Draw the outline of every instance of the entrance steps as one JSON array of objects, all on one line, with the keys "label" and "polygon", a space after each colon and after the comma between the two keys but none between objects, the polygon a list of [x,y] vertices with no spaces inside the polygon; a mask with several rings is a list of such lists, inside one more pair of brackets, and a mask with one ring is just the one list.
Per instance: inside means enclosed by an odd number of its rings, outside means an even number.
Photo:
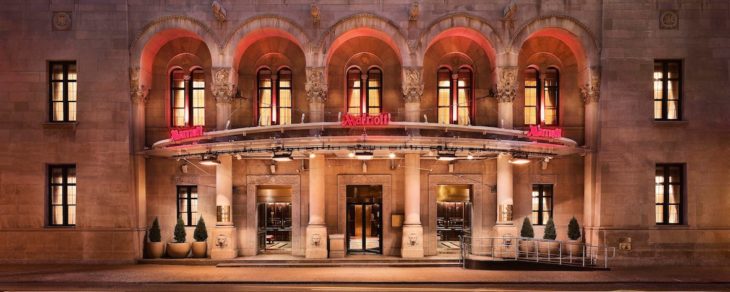
[{"label": "entrance steps", "polygon": [[420,259],[406,259],[398,257],[371,255],[350,255],[344,258],[310,259],[288,255],[270,254],[248,257],[240,257],[235,259],[221,260],[186,258],[188,259],[143,259],[138,262],[144,264],[183,265],[214,265],[218,267],[332,267],[461,267],[458,256],[437,256],[427,257]]}]

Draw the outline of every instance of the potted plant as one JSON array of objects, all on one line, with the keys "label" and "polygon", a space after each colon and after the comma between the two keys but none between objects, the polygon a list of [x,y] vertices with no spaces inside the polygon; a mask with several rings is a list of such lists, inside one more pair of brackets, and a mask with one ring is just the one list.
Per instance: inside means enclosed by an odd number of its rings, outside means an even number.
[{"label": "potted plant", "polygon": [[520,236],[524,239],[520,240],[519,246],[520,252],[524,254],[525,256],[529,256],[530,253],[534,252],[534,242],[531,240],[527,240],[534,237],[534,231],[531,223],[529,217],[525,217],[521,229]]},{"label": "potted plant", "polygon": [[175,242],[169,242],[167,245],[167,252],[169,257],[176,258],[185,258],[189,254],[191,247],[190,243],[186,242],[186,233],[184,223],[180,217],[178,220],[174,230],[174,238]]},{"label": "potted plant", "polygon": [[554,256],[558,254],[559,250],[559,243],[555,240],[557,236],[554,222],[552,218],[549,218],[546,224],[543,239],[549,240],[551,241],[544,241],[539,243],[539,253]]},{"label": "potted plant", "polygon": [[205,258],[207,251],[207,241],[208,235],[205,223],[203,217],[201,216],[198,221],[193,236],[195,241],[192,244],[192,256],[195,258]]},{"label": "potted plant", "polygon": [[148,240],[145,244],[145,257],[154,259],[159,258],[163,255],[164,246],[161,242],[161,236],[160,229],[157,217],[156,216],[149,230],[148,235]]},{"label": "potted plant", "polygon": [[569,240],[567,246],[567,251],[569,255],[576,256],[581,256],[583,251],[583,245],[579,240],[581,236],[580,227],[576,218],[572,217],[569,223],[568,228],[568,236]]}]

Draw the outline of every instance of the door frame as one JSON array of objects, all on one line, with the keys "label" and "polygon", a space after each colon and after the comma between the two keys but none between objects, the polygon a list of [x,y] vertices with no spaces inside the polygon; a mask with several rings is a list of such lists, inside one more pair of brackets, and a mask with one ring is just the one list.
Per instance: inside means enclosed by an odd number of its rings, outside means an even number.
[{"label": "door frame", "polygon": [[392,196],[392,175],[375,174],[371,175],[365,174],[341,174],[337,176],[337,233],[346,235],[346,219],[347,196],[346,191],[347,185],[382,185],[381,205],[382,219],[382,255],[386,256],[400,254],[399,248],[393,249],[393,241],[400,241],[400,235],[391,226],[391,209],[394,204]]},{"label": "door frame", "polygon": [[[360,253],[363,254],[383,254],[383,233],[384,225],[383,227],[382,202],[382,193],[381,195],[380,210],[381,214],[380,217],[380,221],[381,229],[378,236],[379,244],[379,251],[377,252],[368,250],[366,245],[367,241],[366,240],[367,236],[366,236],[364,231],[365,225],[362,226],[363,235],[361,239],[363,246],[362,250],[358,250],[352,251],[356,254]],[[363,207],[362,217],[363,223],[366,218],[366,214],[364,211],[364,207],[368,205],[373,206],[377,203],[371,202],[369,203],[346,203],[346,215],[351,205],[355,206],[359,205]],[[347,223],[346,225],[345,233],[346,245],[346,249],[345,247],[346,254],[350,254],[350,247],[349,249],[350,238],[347,231]],[[372,206],[371,210],[372,213]]]},{"label": "door frame", "polygon": [[262,185],[278,185],[291,187],[291,215],[292,219],[291,242],[292,247],[291,250],[292,255],[299,256],[304,256],[304,235],[302,231],[306,228],[306,222],[301,220],[302,207],[301,200],[301,187],[299,175],[246,175],[246,184],[245,210],[238,214],[235,202],[239,200],[234,199],[234,221],[237,226],[245,226],[245,228],[238,228],[239,240],[242,249],[241,253],[245,256],[253,256],[258,254],[258,243],[257,230],[258,226],[257,203],[257,188]]}]

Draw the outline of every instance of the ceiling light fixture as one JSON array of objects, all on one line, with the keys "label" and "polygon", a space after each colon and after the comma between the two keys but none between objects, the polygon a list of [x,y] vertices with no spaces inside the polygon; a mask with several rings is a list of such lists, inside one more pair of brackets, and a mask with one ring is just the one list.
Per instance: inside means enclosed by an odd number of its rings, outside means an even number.
[{"label": "ceiling light fixture", "polygon": [[474,158],[474,157],[470,152],[467,156],[468,161],[469,160],[473,160]]},{"label": "ceiling light fixture", "polygon": [[373,152],[369,151],[358,151],[354,153],[356,159],[361,160],[369,160],[373,158],[374,157]]},{"label": "ceiling light fixture", "polygon": [[457,159],[456,154],[454,151],[439,151],[438,153],[437,160],[442,161],[453,161]]},{"label": "ceiling light fixture", "polygon": [[217,159],[217,155],[211,154],[204,154],[200,162],[201,165],[211,166],[220,165],[220,161]]},{"label": "ceiling light fixture", "polygon": [[530,161],[528,155],[525,153],[514,153],[509,161],[509,163],[517,165],[522,165],[530,163]]},{"label": "ceiling light fixture", "polygon": [[292,153],[290,152],[285,152],[274,152],[273,157],[272,155],[272,160],[278,162],[288,162],[293,160],[292,157]]},{"label": "ceiling light fixture", "polygon": [[389,158],[392,159],[396,158],[396,154],[392,152],[391,151],[388,155]]}]

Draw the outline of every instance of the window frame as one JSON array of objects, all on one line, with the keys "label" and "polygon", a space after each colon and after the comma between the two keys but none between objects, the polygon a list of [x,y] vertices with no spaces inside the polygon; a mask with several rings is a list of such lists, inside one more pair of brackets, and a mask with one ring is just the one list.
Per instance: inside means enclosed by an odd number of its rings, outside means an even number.
[{"label": "window frame", "polygon": [[[49,94],[48,98],[49,106],[49,114],[48,119],[50,123],[74,123],[78,121],[78,66],[76,61],[49,61],[48,64],[48,87]],[[63,96],[61,101],[53,101],[53,85],[58,82],[62,83],[62,94]],[[54,119],[54,103],[63,103],[63,119]],[[71,82],[76,83],[77,89],[76,100],[72,101],[69,100],[69,93],[68,89]],[[53,70],[54,65],[62,65],[63,76],[61,80],[54,79]],[[76,79],[70,80],[68,76],[69,74],[69,65],[74,65],[76,68]],[[77,104],[75,112],[75,117],[72,121],[70,118],[70,103],[72,102]]]},{"label": "window frame", "polygon": [[[364,114],[371,115],[372,113],[371,109],[378,109],[378,114],[383,114],[383,79],[384,71],[379,67],[373,66],[363,73],[363,72],[358,66],[352,66],[345,71],[346,92],[345,97],[346,97],[345,112],[349,114],[364,115]],[[375,89],[378,91],[378,106],[376,107],[370,106],[370,90]],[[355,107],[351,106],[352,94],[352,89],[359,89],[360,95],[358,99],[360,103],[359,106]],[[371,87],[370,84],[371,79],[370,74],[374,71],[379,71],[378,86],[376,87]],[[350,79],[350,75],[356,72],[358,73],[359,79]],[[353,86],[351,81],[359,81],[359,87]],[[353,109],[357,109],[357,113],[350,112]]]},{"label": "window frame", "polygon": [[[536,225],[545,225],[550,218],[553,218],[555,189],[553,184],[532,184],[532,193],[536,192],[535,188],[537,188],[538,196],[531,195],[531,199],[538,198],[538,209],[536,210],[531,206],[531,215],[537,212],[537,220],[531,224]],[[549,214],[549,218],[543,218],[543,214],[545,211],[545,207],[543,203],[544,198],[548,198],[550,207],[547,211]],[[548,186],[551,194],[548,196],[545,195]]]},{"label": "window frame", "polygon": [[[453,125],[459,125],[459,110],[466,107],[467,117],[467,123],[464,125],[469,125],[473,124],[474,118],[474,70],[467,66],[463,66],[459,67],[455,74],[451,68],[445,66],[440,66],[436,71],[436,94],[437,122],[440,123],[441,118],[439,113],[440,109],[447,108],[449,109],[448,124]],[[439,94],[441,90],[448,90],[449,100],[449,105],[443,105],[439,104],[440,98]],[[459,106],[459,91],[463,89],[467,91],[467,106]],[[449,87],[441,86],[441,79],[439,75],[444,72],[448,72],[448,77]],[[462,73],[465,72],[468,74],[469,84],[464,87],[459,84],[462,79]]]},{"label": "window frame", "polygon": [[[277,120],[275,125],[284,125],[292,123],[293,111],[293,106],[294,98],[293,93],[294,89],[293,82],[293,70],[288,67],[282,67],[277,71],[276,76],[276,82],[274,83],[276,86],[276,114]],[[289,95],[290,101],[288,107],[282,107],[287,109],[288,108],[290,112],[289,121],[285,123],[282,123],[282,117],[281,112],[282,106],[280,101],[282,89],[289,91]],[[289,80],[289,87],[282,87],[281,82],[281,76],[283,71],[288,71]],[[273,120],[271,125],[274,125]]]},{"label": "window frame", "polygon": [[[47,167],[47,201],[48,199],[47,210],[48,214],[46,223],[48,227],[75,227],[77,223],[71,224],[69,222],[69,206],[72,206],[76,208],[76,212],[74,214],[74,222],[76,222],[76,215],[78,211],[77,204],[78,206],[78,192],[76,192],[75,204],[68,204],[68,190],[69,186],[77,187],[78,179],[73,183],[68,182],[69,174],[69,169],[74,169],[74,173],[77,173],[76,169],[76,164],[49,164]],[[61,186],[62,193],[61,196],[61,204],[59,205],[53,203],[53,186]],[[54,214],[54,206],[62,206],[62,224],[53,223]],[[54,183],[53,180],[53,173],[54,169],[61,169],[62,175],[62,180],[60,184]]]},{"label": "window frame", "polygon": [[[189,227],[196,226],[198,222],[193,222],[193,214],[199,214],[200,212],[196,211],[200,208],[198,204],[195,204],[197,208],[195,212],[192,211],[192,201],[195,200],[199,203],[199,199],[200,195],[198,191],[198,185],[176,185],[176,204],[177,214],[176,218],[184,218],[180,215],[185,214],[185,218],[187,222],[185,226]],[[185,212],[181,211],[180,204],[180,200],[184,200],[187,208]],[[180,197],[181,190],[185,190],[186,197]],[[192,197],[193,189],[196,196],[195,198]]]},{"label": "window frame", "polygon": [[[560,115],[560,72],[557,67],[550,66],[544,71],[546,71],[541,81],[543,84],[542,91],[542,95],[540,99],[540,124],[544,126],[559,126],[560,122],[559,113]],[[555,103],[553,108],[555,112],[554,122],[550,124],[547,124],[543,116],[548,109],[546,105],[547,93],[551,88],[555,90]],[[554,71],[555,75],[555,86],[549,86],[545,84],[549,75],[548,71]]]},{"label": "window frame", "polygon": [[[652,114],[654,121],[682,121],[683,119],[683,61],[679,59],[654,59],[654,69],[659,62],[662,66],[662,76],[661,80],[662,84],[662,96],[659,100],[654,96],[653,101],[654,101]],[[675,119],[669,119],[668,102],[669,101],[668,94],[668,82],[676,80],[678,85],[677,110],[677,115]],[[676,64],[678,68],[678,78],[669,78],[669,65],[673,63]],[[661,108],[662,114],[660,118],[656,118],[654,115],[656,111],[656,103],[657,101],[661,102]],[[652,84],[658,80],[654,77]]]},{"label": "window frame", "polygon": [[[203,116],[203,125],[195,125],[195,109],[202,109],[204,113],[206,108],[205,104],[206,96],[205,92],[207,87],[206,75],[204,69],[199,67],[194,67],[186,72],[184,69],[177,67],[169,70],[169,104],[170,120],[169,124],[171,128],[188,128],[200,126],[205,126],[205,114]],[[182,126],[175,125],[175,110],[180,108],[175,108],[175,98],[174,91],[183,89],[184,95],[184,107],[183,112],[187,115]],[[197,90],[202,90],[203,94],[203,107],[194,107],[194,92]],[[194,87],[194,74],[199,71],[203,75],[204,87]],[[174,78],[174,74],[180,71],[183,75],[184,88],[175,87]]]},{"label": "window frame", "polygon": [[[656,163],[654,179],[656,179],[656,171],[660,168],[662,168],[663,174],[663,180],[662,184],[663,192],[663,202],[659,204],[656,200],[656,186],[654,192],[655,202],[654,206],[655,219],[654,221],[656,226],[671,226],[686,225],[684,213],[685,208],[686,194],[685,190],[686,184],[686,165],[682,163]],[[679,203],[669,203],[669,190],[672,185],[678,185],[680,194],[678,195]],[[670,168],[679,168],[679,183],[669,183]],[[669,210],[672,205],[677,206],[677,223],[669,223]],[[662,206],[662,222],[657,222],[656,213],[656,206]],[[655,180],[655,186],[659,185]]]},{"label": "window frame", "polygon": [[[526,125],[540,125],[541,121],[539,117],[541,116],[541,97],[542,87],[541,76],[540,72],[537,68],[533,67],[527,67],[524,72],[533,71],[530,73],[534,73],[535,86],[529,86],[525,85],[527,79],[527,75],[525,73],[525,77],[523,80],[523,91],[526,93],[527,89],[534,90],[535,94],[535,105],[528,106],[526,100],[526,94],[523,94],[523,98],[525,98],[523,105],[523,116],[524,114],[523,123]],[[534,108],[535,115],[534,117],[535,123],[527,123],[527,118],[526,109],[528,108]]]}]

